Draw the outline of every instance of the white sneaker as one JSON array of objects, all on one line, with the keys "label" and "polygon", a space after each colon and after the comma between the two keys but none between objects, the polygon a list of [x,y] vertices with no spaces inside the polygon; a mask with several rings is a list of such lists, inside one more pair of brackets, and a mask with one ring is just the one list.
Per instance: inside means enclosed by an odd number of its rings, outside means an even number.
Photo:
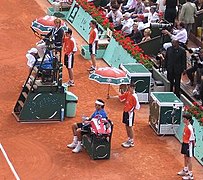
[{"label": "white sneaker", "polygon": [[134,142],[132,142],[128,140],[128,141],[122,143],[121,145],[126,148],[133,147],[134,147]]},{"label": "white sneaker", "polygon": [[194,89],[192,93],[194,94],[192,95],[198,95],[199,94],[197,90],[198,89]]},{"label": "white sneaker", "polygon": [[184,169],[182,170],[177,173],[177,175],[184,176],[188,175],[188,171],[185,171]]},{"label": "white sneaker", "polygon": [[185,175],[187,176],[183,176],[182,179],[185,180],[193,180],[194,179],[193,175]]},{"label": "white sneaker", "polygon": [[72,143],[67,145],[68,148],[75,148],[77,146],[77,142],[72,142]]},{"label": "white sneaker", "polygon": [[78,153],[82,150],[82,146],[77,144],[77,146],[71,151],[74,153]]},{"label": "white sneaker", "polygon": [[68,87],[72,86],[76,86],[75,85],[73,81],[69,81],[65,83]]}]

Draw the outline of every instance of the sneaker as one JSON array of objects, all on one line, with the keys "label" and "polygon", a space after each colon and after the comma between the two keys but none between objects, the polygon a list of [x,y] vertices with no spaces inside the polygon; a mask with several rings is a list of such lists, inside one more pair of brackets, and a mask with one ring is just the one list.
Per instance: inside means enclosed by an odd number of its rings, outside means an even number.
[{"label": "sneaker", "polygon": [[134,142],[128,141],[124,142],[121,144],[121,145],[126,148],[133,147],[134,147]]},{"label": "sneaker", "polygon": [[194,89],[192,93],[193,93],[193,97],[194,96],[199,94],[197,89]]},{"label": "sneaker", "polygon": [[95,67],[91,66],[87,71],[91,72],[89,73],[94,73],[96,69]]},{"label": "sneaker", "polygon": [[71,151],[74,153],[80,153],[78,152],[82,151],[82,146],[80,145],[76,145],[76,147]]},{"label": "sneaker", "polygon": [[77,146],[77,142],[72,142],[72,143],[67,145],[68,148],[75,148]]},{"label": "sneaker", "polygon": [[193,86],[193,82],[189,80],[189,81],[184,84],[188,85]]},{"label": "sneaker", "polygon": [[184,176],[188,175],[188,171],[185,171],[184,169],[182,170],[177,173],[177,175]]},{"label": "sneaker", "polygon": [[69,82],[65,83],[68,87],[72,86],[76,86],[75,85],[73,81],[67,81]]},{"label": "sneaker", "polygon": [[194,179],[193,175],[185,175],[187,176],[183,176],[182,179],[185,180],[193,180]]}]

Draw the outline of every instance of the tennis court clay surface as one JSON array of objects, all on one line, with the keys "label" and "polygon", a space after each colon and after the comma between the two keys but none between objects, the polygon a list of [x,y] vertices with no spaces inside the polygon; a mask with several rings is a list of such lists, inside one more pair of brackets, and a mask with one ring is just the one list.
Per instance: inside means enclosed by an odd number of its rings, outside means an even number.
[{"label": "tennis court clay surface", "polygon": [[[123,104],[116,99],[106,99],[107,91],[108,87],[89,80],[87,70],[90,66],[90,62],[82,58],[78,51],[75,57],[75,64],[74,68],[75,80],[75,86],[69,89],[80,98],[77,104],[77,113],[75,118],[66,118],[64,122],[56,123],[36,124],[20,123],[15,120],[11,113],[21,91],[22,86],[28,75],[28,70],[25,55],[28,49],[35,46],[38,39],[36,39],[30,28],[31,22],[38,17],[45,15],[46,7],[50,6],[46,0],[37,0],[33,1],[29,0],[1,0],[0,13],[0,78],[0,141],[1,145],[0,158],[0,179],[11,180],[17,177],[28,180],[65,179],[84,179],[139,180],[169,180],[182,179],[175,174],[182,168],[183,163],[183,159],[180,153],[180,144],[174,136],[166,137],[159,137],[155,133],[149,126],[148,121],[149,111],[148,104],[142,105],[140,111],[137,112],[134,129],[135,135],[135,147],[127,149],[121,147],[121,143],[126,139],[126,135],[125,128],[121,122]],[[112,140],[111,156],[109,160],[91,160],[85,150],[78,154],[73,154],[70,149],[66,149],[66,145],[72,141],[71,125],[75,122],[81,121],[82,114],[91,115],[94,110],[94,103],[97,98],[105,99],[106,104],[105,108],[110,118],[114,123],[114,130]],[[203,179],[203,169],[194,158],[193,162],[194,168],[193,172],[197,180]],[[78,44],[78,48],[85,42],[74,30],[73,34]],[[64,68],[63,80],[67,81],[68,77],[66,69]],[[116,96],[116,89],[111,87],[110,93]],[[105,65],[100,59],[98,63],[100,67]],[[7,154],[9,161],[5,159]]]}]

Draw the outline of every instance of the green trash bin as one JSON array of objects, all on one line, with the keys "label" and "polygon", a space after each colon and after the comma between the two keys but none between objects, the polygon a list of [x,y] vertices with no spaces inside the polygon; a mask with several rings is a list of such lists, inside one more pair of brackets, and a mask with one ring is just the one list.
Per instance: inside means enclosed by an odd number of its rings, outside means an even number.
[{"label": "green trash bin", "polygon": [[75,117],[76,113],[76,106],[78,101],[78,97],[76,95],[69,91],[66,91],[66,115],[65,113],[66,117]]}]

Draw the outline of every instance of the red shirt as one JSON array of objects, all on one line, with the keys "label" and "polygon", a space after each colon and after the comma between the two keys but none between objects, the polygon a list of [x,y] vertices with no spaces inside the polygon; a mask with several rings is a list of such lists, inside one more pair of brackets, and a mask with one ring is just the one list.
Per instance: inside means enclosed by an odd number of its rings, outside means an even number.
[{"label": "red shirt", "polygon": [[135,97],[129,92],[125,92],[125,93],[119,96],[119,98],[121,101],[125,101],[124,110],[126,112],[128,112],[134,110],[134,109],[136,106],[137,102]]},{"label": "red shirt", "polygon": [[72,39],[68,37],[64,37],[64,52],[67,56],[68,55],[73,52],[74,46],[74,41]]},{"label": "red shirt", "polygon": [[90,30],[89,40],[89,44],[93,44],[95,40],[97,35],[95,30],[93,29]]}]

